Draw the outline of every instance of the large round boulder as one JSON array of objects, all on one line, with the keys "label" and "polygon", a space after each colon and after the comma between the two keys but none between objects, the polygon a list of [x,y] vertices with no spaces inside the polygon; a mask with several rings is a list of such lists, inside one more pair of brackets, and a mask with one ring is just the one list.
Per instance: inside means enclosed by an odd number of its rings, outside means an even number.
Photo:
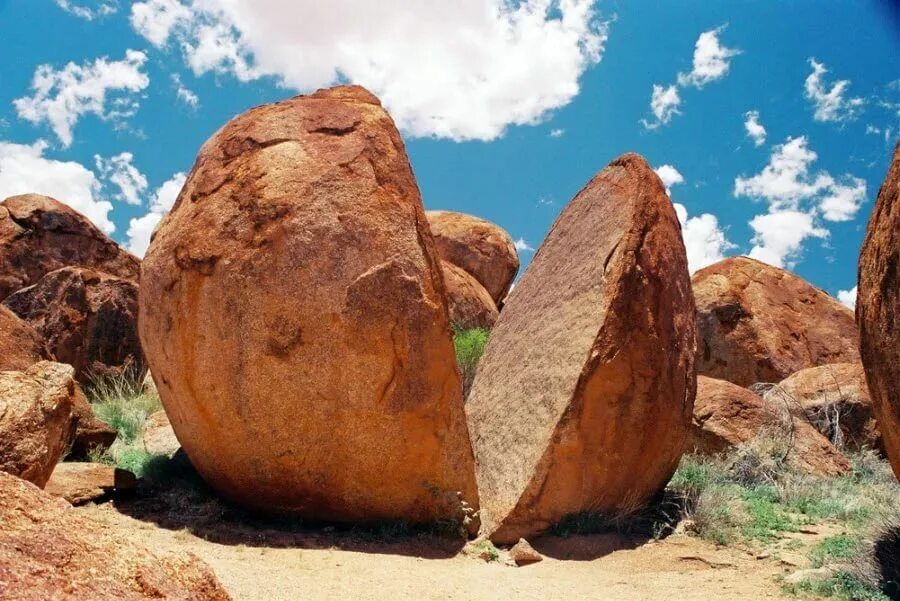
[{"label": "large round boulder", "polygon": [[24,371],[0,371],[0,470],[25,479],[41,487],[47,482],[54,468],[70,445],[76,426],[72,411],[73,400],[77,390],[72,368],[67,365],[45,361],[33,365]]},{"label": "large round boulder", "polygon": [[900,478],[900,143],[895,148],[891,166],[879,193],[869,221],[859,260],[856,314],[860,330],[860,345],[866,376],[876,418],[884,440],[884,446],[896,475]]},{"label": "large round boulder", "polygon": [[6,298],[3,303],[38,332],[57,361],[70,364],[75,368],[76,379],[85,384],[95,378],[126,377],[139,383],[147,372],[137,330],[138,288],[134,281],[85,268],[65,267],[49,273],[33,285],[18,291]]},{"label": "large round boulder", "polygon": [[50,600],[134,601],[146,599],[161,599],[201,601],[226,601],[230,598],[209,567],[192,554],[180,553],[154,554],[134,541],[135,536],[121,532],[73,507],[61,498],[56,498],[25,481],[0,472],[0,598],[12,600]]},{"label": "large round boulder", "polygon": [[798,371],[779,383],[779,388],[797,407],[815,427],[838,447],[856,450],[865,447],[882,450],[883,446],[874,415],[862,363],[836,363]]},{"label": "large round boulder", "polygon": [[338,87],[256,108],[232,120],[205,143],[171,213],[160,224],[142,266],[140,334],[161,399],[179,441],[201,475],[225,496],[245,505],[328,520],[355,521],[398,519],[419,522],[453,518],[477,502],[473,463],[439,263],[404,146],[392,120],[374,96],[358,86]]},{"label": "large round boulder", "polygon": [[17,371],[23,370],[39,361],[50,358],[42,339],[40,335],[28,324],[4,306],[0,304],[0,371],[8,370]]},{"label": "large round boulder", "polygon": [[757,441],[767,444],[771,442],[793,468],[824,476],[847,475],[850,470],[850,463],[835,447],[802,416],[795,415],[783,396],[772,395],[762,396],[730,382],[698,375],[691,436],[688,445],[688,451],[704,455],[717,455],[733,451],[744,445],[751,445]]},{"label": "large round boulder", "polygon": [[830,296],[789,272],[747,257],[733,257],[695,272],[692,282],[697,308],[698,331],[700,336],[697,365],[699,374],[726,380],[745,387],[761,382],[777,383],[798,370],[830,363],[858,361],[857,334],[852,311]]},{"label": "large round boulder", "polygon": [[499,314],[496,304],[486,290],[474,277],[464,270],[446,261],[441,261],[446,291],[448,307],[451,322],[454,327],[463,329],[478,328],[485,328],[490,329],[496,321]]},{"label": "large round boulder", "polygon": [[502,228],[486,220],[466,214],[448,211],[427,211],[427,217],[437,250],[440,258],[461,268],[471,274],[488,292],[496,304],[501,303],[508,293],[519,268],[518,254],[511,236]]},{"label": "large round boulder", "polygon": [[686,257],[676,214],[660,180],[642,157],[629,153],[611,162],[563,210],[517,286],[512,291],[487,343],[466,406],[476,457],[483,533],[498,543],[511,543],[545,529],[568,515],[586,511],[615,512],[635,507],[661,491],[676,468],[689,433],[695,388],[696,328]]},{"label": "large round boulder", "polygon": [[83,216],[66,205],[52,198],[35,194],[26,194],[8,198],[0,203],[0,301],[16,290],[34,283],[47,273],[66,266],[81,266],[97,269],[123,278],[137,280],[141,264],[135,256],[124,250]]}]

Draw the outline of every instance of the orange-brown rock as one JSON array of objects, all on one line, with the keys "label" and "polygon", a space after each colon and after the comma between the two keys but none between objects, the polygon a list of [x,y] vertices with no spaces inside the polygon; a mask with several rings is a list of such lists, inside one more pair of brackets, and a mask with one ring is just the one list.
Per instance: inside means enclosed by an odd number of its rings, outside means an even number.
[{"label": "orange-brown rock", "polygon": [[641,504],[662,490],[677,466],[689,433],[695,388],[694,360],[696,349],[694,310],[684,246],[675,212],[658,177],[640,156],[626,153],[600,172],[564,209],[520,281],[509,296],[487,344],[466,407],[476,455],[483,533],[498,543],[511,543],[547,528],[568,515],[584,511],[615,512]]},{"label": "orange-brown rock", "polygon": [[25,481],[0,472],[0,599],[12,601],[62,600],[71,601],[135,601],[147,599],[163,599],[201,601],[226,601],[230,598],[209,567],[192,554],[154,554],[114,529],[74,508],[62,499],[53,497]]},{"label": "orange-brown rock", "polygon": [[688,445],[689,451],[705,455],[714,455],[724,453],[757,440],[771,440],[784,445],[788,463],[796,468],[815,474],[830,476],[846,475],[851,470],[847,460],[836,448],[803,417],[792,414],[791,409],[778,399],[767,400],[751,391],[727,381],[698,375],[691,436]]},{"label": "orange-brown rock", "polygon": [[136,488],[136,478],[133,473],[113,466],[100,463],[80,462],[64,462],[57,465],[44,488],[46,492],[53,496],[62,498],[74,505],[80,505],[108,498],[109,496],[131,492]]},{"label": "orange-brown rock", "polygon": [[466,329],[478,327],[490,329],[496,321],[499,314],[496,304],[486,290],[474,277],[464,270],[446,261],[441,261],[446,291],[448,307],[451,322],[454,326]]},{"label": "orange-brown rock", "polygon": [[869,221],[859,260],[856,315],[860,330],[860,347],[868,385],[876,418],[884,440],[884,446],[895,473],[900,479],[900,144],[897,144],[888,173],[879,193]]},{"label": "orange-brown rock", "polygon": [[140,334],[161,399],[177,436],[198,472],[225,496],[245,505],[337,521],[400,519],[423,522],[459,516],[462,500],[477,505],[474,471],[440,267],[402,140],[377,98],[358,86],[334,88],[249,110],[228,123],[205,144],[172,211],[160,224],[142,266]]},{"label": "orange-brown rock", "polygon": [[181,446],[177,438],[165,411],[159,410],[148,416],[144,424],[143,431],[143,442],[145,450],[150,454],[174,455]]},{"label": "orange-brown rock", "polygon": [[24,371],[0,371],[0,470],[25,479],[41,487],[47,482],[54,468],[70,444],[76,426],[72,413],[72,404],[76,389],[72,368],[67,365],[45,361],[33,365]]},{"label": "orange-brown rock", "polygon": [[127,377],[141,382],[146,370],[137,330],[138,288],[134,281],[85,268],[65,267],[49,273],[33,285],[13,293],[4,300],[3,304],[34,328],[42,337],[56,360],[74,366],[78,382],[87,383],[94,378]]},{"label": "orange-brown rock", "polygon": [[73,400],[73,416],[78,421],[72,444],[67,459],[87,460],[92,452],[104,452],[112,445],[117,436],[117,431],[96,417],[93,408],[80,388],[76,386],[76,391]]},{"label": "orange-brown rock", "polygon": [[52,198],[35,194],[10,197],[0,203],[0,301],[17,290],[33,284],[47,273],[66,266],[80,266],[92,268],[128,279],[137,280],[140,269],[140,260],[122,248],[104,234],[86,218],[66,205]]},{"label": "orange-brown rock", "polygon": [[733,257],[704,268],[694,274],[692,282],[697,308],[698,331],[700,338],[698,352],[698,373],[732,382],[745,387],[760,382],[777,383],[798,370],[830,363],[858,361],[857,334],[852,312],[830,296],[789,272],[746,257]]},{"label": "orange-brown rock", "polygon": [[34,329],[5,307],[0,304],[0,371],[20,371],[28,368],[36,362],[50,358],[40,336]]},{"label": "orange-brown rock", "polygon": [[817,429],[838,447],[856,450],[865,447],[883,450],[883,446],[874,416],[862,363],[837,363],[800,370],[781,382],[779,386],[789,399],[796,402],[807,418]]},{"label": "orange-brown rock", "polygon": [[473,276],[488,292],[496,304],[501,302],[506,296],[519,269],[519,259],[513,240],[507,232],[495,224],[483,219],[466,214],[448,211],[427,211],[427,217],[437,250],[440,258],[461,268]]}]

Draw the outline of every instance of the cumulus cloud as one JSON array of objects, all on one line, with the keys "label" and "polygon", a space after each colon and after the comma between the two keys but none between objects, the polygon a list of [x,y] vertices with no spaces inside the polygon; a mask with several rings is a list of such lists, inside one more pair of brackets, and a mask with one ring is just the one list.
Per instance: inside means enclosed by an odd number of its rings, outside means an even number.
[{"label": "cumulus cloud", "polygon": [[271,74],[287,87],[306,91],[343,80],[364,85],[378,95],[402,130],[412,136],[430,136],[462,140],[490,140],[501,136],[509,125],[535,124],[576,97],[582,72],[600,60],[607,37],[607,24],[599,20],[591,0],[462,0],[450,3],[437,1],[409,3],[404,0],[389,0],[376,4],[361,0],[334,0],[326,11],[314,0],[194,0],[189,4],[173,0],[146,0],[132,5],[132,27],[155,45],[177,44],[194,73],[228,73],[244,81]]},{"label": "cumulus cloud", "polygon": [[45,157],[44,152],[49,147],[45,141],[39,140],[30,145],[0,141],[0,199],[19,194],[30,193],[37,193],[49,196],[67,204],[88,218],[105,233],[111,234],[116,228],[108,215],[113,207],[111,202],[100,197],[101,184],[94,172],[77,162],[53,160]]},{"label": "cumulus cloud", "polygon": [[199,98],[195,93],[184,85],[179,74],[173,73],[171,77],[176,93],[177,98],[192,108],[197,109],[200,103]]},{"label": "cumulus cloud", "polygon": [[133,165],[133,154],[129,152],[125,152],[105,159],[97,154],[94,157],[96,166],[103,181],[112,184],[118,188],[117,198],[129,204],[139,205],[141,201],[141,196],[148,186],[147,178]]},{"label": "cumulus cloud", "polygon": [[535,248],[528,244],[522,237],[521,237],[513,243],[515,247],[519,252],[534,252]]},{"label": "cumulus cloud", "polygon": [[837,296],[838,300],[843,304],[851,309],[855,309],[857,297],[857,293],[858,287],[854,286],[851,290],[839,290]]},{"label": "cumulus cloud", "polygon": [[667,87],[655,83],[652,90],[650,107],[655,120],[641,120],[644,127],[648,129],[655,129],[663,125],[668,124],[675,115],[680,114],[679,108],[682,102],[679,94],[677,85],[673,84]]},{"label": "cumulus cloud", "polygon": [[701,33],[695,45],[692,70],[688,73],[678,73],[678,83],[683,87],[692,86],[701,88],[708,83],[723,78],[729,70],[731,58],[741,53],[739,50],[725,47],[719,42],[719,35],[727,27],[723,25],[715,29]]},{"label": "cumulus cloud", "polygon": [[120,122],[132,116],[138,107],[137,94],[149,85],[149,77],[141,70],[146,60],[146,55],[142,52],[127,49],[124,60],[110,61],[105,57],[79,65],[71,62],[58,71],[50,65],[41,65],[36,69],[31,86],[34,95],[17,99],[13,102],[19,117],[36,124],[47,122],[65,148],[73,142],[73,129],[79,118],[86,114],[93,114],[103,119]]},{"label": "cumulus cloud", "polygon": [[666,189],[667,194],[671,195],[671,187],[684,182],[684,178],[680,172],[673,166],[668,163],[654,169],[655,173],[659,176]]},{"label": "cumulus cloud", "polygon": [[744,114],[745,119],[744,124],[747,134],[753,141],[755,146],[760,146],[764,144],[767,136],[767,132],[765,128],[759,121],[759,112],[755,110],[751,110]]},{"label": "cumulus cloud", "polygon": [[56,4],[65,11],[77,17],[90,21],[116,13],[118,9],[118,5],[116,0],[104,0],[98,1],[94,0],[96,6],[92,7],[83,6],[66,0],[56,0]]},{"label": "cumulus cloud", "polygon": [[807,238],[827,238],[829,233],[826,229],[816,226],[814,213],[790,210],[782,210],[756,216],[749,223],[755,234],[752,240],[754,245],[750,252],[750,257],[757,259],[778,267],[792,267],[800,257],[803,243]]},{"label": "cumulus cloud", "polygon": [[127,232],[127,246],[130,251],[141,258],[149,246],[153,231],[164,216],[170,211],[186,181],[186,174],[181,172],[174,175],[157,189],[151,201],[148,213],[139,218],[134,218],[130,220]]},{"label": "cumulus cloud", "polygon": [[826,122],[842,122],[854,120],[859,114],[865,102],[862,97],[846,97],[851,82],[847,80],[840,80],[833,83],[829,89],[823,78],[829,70],[814,58],[810,58],[809,63],[813,70],[805,81],[805,95],[813,104],[815,120]]}]

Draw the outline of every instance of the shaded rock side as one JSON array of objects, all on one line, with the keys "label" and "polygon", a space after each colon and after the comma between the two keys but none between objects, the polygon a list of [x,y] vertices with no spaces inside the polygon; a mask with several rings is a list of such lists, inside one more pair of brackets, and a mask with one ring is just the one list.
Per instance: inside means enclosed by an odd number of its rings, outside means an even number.
[{"label": "shaded rock side", "polygon": [[491,329],[498,318],[499,312],[496,305],[489,294],[479,282],[467,272],[451,263],[441,261],[447,296],[448,307],[451,323],[456,327],[467,329],[477,327]]},{"label": "shaded rock side", "polygon": [[74,505],[80,505],[105,499],[111,495],[132,492],[136,487],[136,478],[133,473],[113,466],[99,463],[79,462],[64,462],[57,465],[44,488],[48,494],[62,498]]},{"label": "shaded rock side", "polygon": [[612,512],[637,507],[663,488],[678,464],[689,430],[695,390],[694,360],[696,349],[694,310],[684,248],[676,215],[661,182],[642,157],[627,153],[596,175],[563,211],[507,301],[489,340],[465,408],[475,448],[483,530],[496,543],[511,543],[547,528],[570,514],[589,510]]},{"label": "shaded rock side", "polygon": [[0,371],[21,371],[42,360],[51,359],[40,336],[34,329],[5,307],[0,304]]}]

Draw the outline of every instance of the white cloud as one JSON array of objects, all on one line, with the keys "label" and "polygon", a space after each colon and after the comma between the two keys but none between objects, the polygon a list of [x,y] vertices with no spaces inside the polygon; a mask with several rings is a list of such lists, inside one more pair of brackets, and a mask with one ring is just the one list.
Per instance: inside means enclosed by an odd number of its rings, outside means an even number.
[{"label": "white cloud", "polygon": [[72,3],[68,0],[56,0],[56,4],[65,11],[75,16],[89,21],[116,13],[118,9],[118,5],[116,0],[94,0],[95,7],[91,8]]},{"label": "white cloud", "polygon": [[767,136],[767,132],[764,126],[759,121],[759,112],[755,110],[751,110],[744,114],[745,118],[744,125],[748,136],[753,140],[755,146],[760,146],[764,144]]},{"label": "white cloud", "polygon": [[147,214],[139,218],[130,219],[127,235],[128,239],[127,246],[130,251],[142,258],[150,244],[150,239],[154,230],[163,217],[170,211],[186,181],[186,173],[176,173],[156,190]]},{"label": "white cloud", "polygon": [[430,136],[460,140],[489,140],[501,136],[509,125],[535,124],[578,95],[580,74],[601,59],[608,27],[597,19],[592,0],[473,0],[418,2],[391,0],[375,4],[362,0],[333,0],[326,11],[314,0],[194,0],[190,7],[174,0],[147,0],[133,4],[131,21],[135,29],[158,47],[175,38],[194,73],[227,72],[244,81],[272,74],[288,87],[305,91],[344,80],[363,85],[379,96],[403,132],[413,136]]},{"label": "white cloud", "polygon": [[109,214],[113,207],[112,203],[99,197],[101,184],[93,172],[77,162],[52,160],[42,156],[49,145],[42,139],[33,144],[27,145],[0,141],[0,200],[17,194],[34,193],[47,195],[67,204],[89,219],[108,235],[116,229],[109,217]]},{"label": "white cloud", "polygon": [[752,240],[754,245],[750,252],[750,257],[757,259],[778,267],[792,267],[801,254],[803,242],[808,238],[827,238],[829,233],[826,229],[816,226],[814,214],[795,210],[782,210],[756,216],[749,223],[755,234]]},{"label": "white cloud", "polygon": [[671,195],[670,188],[675,185],[683,183],[684,179],[681,173],[673,166],[668,163],[654,169],[655,173],[659,176],[666,189],[667,194]]},{"label": "white cloud", "polygon": [[[19,116],[35,124],[47,122],[66,148],[73,142],[73,128],[82,115],[92,113],[103,119],[119,122],[132,116],[139,106],[133,95],[149,86],[149,78],[141,70],[147,56],[142,52],[127,49],[124,60],[110,61],[104,57],[80,66],[70,62],[62,69],[56,70],[50,65],[41,65],[36,69],[31,85],[34,95],[13,100]],[[111,106],[107,108],[107,100]]]},{"label": "white cloud", "polygon": [[853,120],[858,116],[864,104],[864,99],[860,97],[845,97],[851,82],[847,80],[840,80],[836,82],[828,89],[822,78],[828,71],[824,64],[819,62],[814,58],[810,58],[809,63],[813,70],[805,81],[805,95],[814,105],[814,120],[826,122],[843,122]]},{"label": "white cloud", "polygon": [[827,193],[819,200],[819,205],[823,218],[829,221],[839,222],[852,220],[862,204],[866,199],[867,186],[865,180],[851,176],[847,176],[847,184],[834,183],[828,188]]},{"label": "white cloud", "polygon": [[197,109],[200,103],[199,98],[194,92],[185,86],[182,82],[179,74],[173,73],[171,77],[176,91],[177,98],[192,108]]},{"label": "white cloud", "polygon": [[129,204],[139,205],[141,201],[141,196],[148,186],[147,178],[133,165],[133,154],[129,152],[124,152],[108,158],[104,158],[98,155],[94,156],[96,166],[103,180],[114,185],[120,189],[117,198]]},{"label": "white cloud", "polygon": [[524,239],[521,237],[513,243],[517,250],[521,252],[525,251],[530,252],[534,252],[535,248],[529,245]]},{"label": "white cloud", "polygon": [[561,137],[565,134],[565,130],[563,129],[552,129],[550,133],[550,136],[556,138]]},{"label": "white cloud", "polygon": [[692,85],[699,88],[726,75],[730,66],[730,59],[739,54],[739,50],[731,49],[721,45],[718,37],[724,30],[726,26],[724,25],[712,30],[703,32],[697,40],[693,57],[693,67],[690,73],[679,73],[678,82],[680,86],[685,87]]},{"label": "white cloud", "polygon": [[668,124],[674,115],[680,114],[679,107],[681,104],[681,100],[678,90],[677,85],[673,84],[667,87],[654,83],[652,93],[650,107],[656,121],[641,120],[646,129],[656,129],[661,125]]},{"label": "white cloud", "polygon": [[858,287],[854,286],[851,290],[838,290],[837,297],[840,302],[851,309],[855,309],[857,297],[857,293]]}]

